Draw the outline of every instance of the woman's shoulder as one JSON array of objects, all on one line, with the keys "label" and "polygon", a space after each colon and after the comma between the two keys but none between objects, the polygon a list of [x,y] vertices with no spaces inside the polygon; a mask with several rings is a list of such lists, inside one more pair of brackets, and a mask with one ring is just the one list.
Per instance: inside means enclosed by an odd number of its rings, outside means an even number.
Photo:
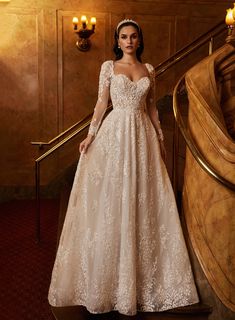
[{"label": "woman's shoulder", "polygon": [[103,62],[101,66],[101,73],[105,73],[105,74],[110,76],[112,72],[113,66],[113,61],[111,60],[107,60]]},{"label": "woman's shoulder", "polygon": [[103,62],[101,66],[103,68],[107,68],[110,67],[108,68],[112,67],[113,63],[113,60],[107,60]]},{"label": "woman's shoulder", "polygon": [[152,64],[148,63],[145,63],[145,65],[150,74],[151,74],[155,73],[155,69]]}]

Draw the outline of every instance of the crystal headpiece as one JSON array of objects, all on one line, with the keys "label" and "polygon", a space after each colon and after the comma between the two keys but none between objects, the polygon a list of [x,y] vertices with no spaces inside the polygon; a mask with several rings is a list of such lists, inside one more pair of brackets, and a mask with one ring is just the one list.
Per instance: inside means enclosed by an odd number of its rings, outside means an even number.
[{"label": "crystal headpiece", "polygon": [[139,30],[139,26],[137,22],[131,19],[125,19],[121,21],[120,21],[117,26],[116,30],[118,31],[121,25],[126,23],[130,23],[128,22],[135,24],[138,28]]}]

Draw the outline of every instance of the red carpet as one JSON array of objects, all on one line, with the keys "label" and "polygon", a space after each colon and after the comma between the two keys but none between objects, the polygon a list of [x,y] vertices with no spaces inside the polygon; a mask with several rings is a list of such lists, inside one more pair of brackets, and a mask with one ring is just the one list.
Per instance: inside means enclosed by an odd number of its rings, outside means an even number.
[{"label": "red carpet", "polygon": [[0,320],[54,320],[47,299],[48,288],[55,255],[57,226],[57,218],[59,210],[59,204],[57,200],[42,200],[41,214],[42,218],[41,225],[41,233],[42,237],[40,245],[35,242],[35,206],[34,201],[15,201],[10,203],[0,204],[0,296]]}]

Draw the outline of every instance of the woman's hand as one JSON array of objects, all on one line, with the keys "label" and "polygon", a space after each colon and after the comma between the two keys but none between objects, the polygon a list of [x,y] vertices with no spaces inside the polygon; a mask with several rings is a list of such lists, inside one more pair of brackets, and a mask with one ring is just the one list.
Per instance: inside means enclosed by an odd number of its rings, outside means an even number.
[{"label": "woman's hand", "polygon": [[160,146],[161,156],[164,162],[166,163],[166,151],[165,147],[164,142],[163,140],[159,140]]},{"label": "woman's hand", "polygon": [[89,146],[94,139],[94,136],[93,136],[89,134],[88,135],[80,144],[79,147],[79,152],[82,153],[86,153],[87,150]]}]

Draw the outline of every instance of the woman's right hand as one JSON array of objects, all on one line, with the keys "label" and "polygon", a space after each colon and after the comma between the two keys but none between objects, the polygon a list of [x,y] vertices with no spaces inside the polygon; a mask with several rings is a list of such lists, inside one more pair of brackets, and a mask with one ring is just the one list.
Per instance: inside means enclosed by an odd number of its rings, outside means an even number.
[{"label": "woman's right hand", "polygon": [[94,139],[94,136],[93,136],[89,134],[88,135],[80,144],[79,147],[79,152],[82,153],[86,153],[87,150],[89,146]]}]

